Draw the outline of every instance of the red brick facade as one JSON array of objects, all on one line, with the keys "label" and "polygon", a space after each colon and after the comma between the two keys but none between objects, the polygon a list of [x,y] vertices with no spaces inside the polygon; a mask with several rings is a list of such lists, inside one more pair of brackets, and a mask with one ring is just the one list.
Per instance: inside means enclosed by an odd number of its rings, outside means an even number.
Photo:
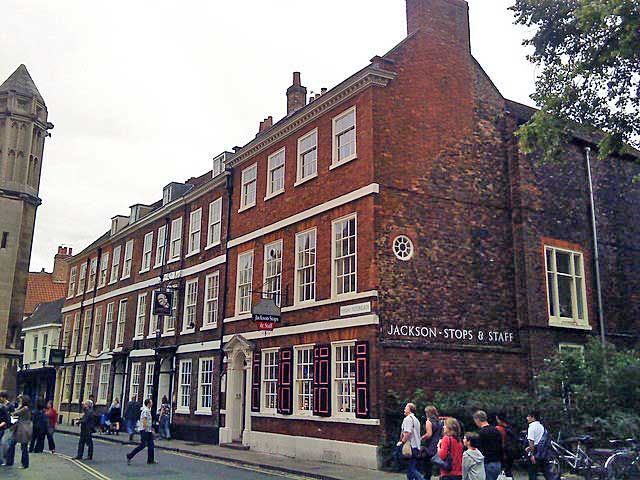
[{"label": "red brick facade", "polygon": [[[563,342],[582,343],[599,330],[588,190],[582,140],[576,139],[568,165],[542,166],[518,151],[513,133],[532,111],[503,98],[470,53],[467,5],[461,0],[407,0],[409,37],[387,54],[304,106],[298,97],[287,117],[272,125],[268,120],[254,140],[228,156],[225,174],[190,179],[191,189],[170,205],[154,204],[148,214],[122,231],[106,235],[72,259],[74,267],[133,238],[132,277],[102,288],[67,300],[64,315],[109,304],[128,297],[124,343],[118,352],[114,325],[110,347],[92,362],[112,362],[108,397],[130,394],[132,362],[153,362],[156,343],[148,328],[151,291],[157,287],[160,268],[139,274],[145,233],[154,232],[152,249],[154,260],[159,227],[182,216],[182,255],[166,269],[179,297],[175,332],[158,340],[163,363],[160,384],[173,403],[173,426],[180,435],[225,443],[239,441],[257,450],[375,467],[377,446],[384,440],[384,398],[389,391],[408,396],[419,386],[429,391],[496,388],[506,385],[526,388],[536,367]],[[628,340],[637,320],[640,264],[629,252],[638,249],[638,224],[619,221],[640,198],[629,186],[635,167],[625,159],[612,159],[593,168],[600,237],[606,256],[602,267],[605,307],[611,338]],[[272,333],[259,332],[250,312],[273,285],[279,285],[282,316]],[[219,271],[218,326],[202,330],[205,307],[205,277]],[[209,203],[222,196],[221,244],[205,250]],[[201,252],[186,258],[190,212],[202,207]],[[198,277],[194,333],[181,334],[189,282]],[[134,340],[138,294],[148,291],[145,339]],[[213,379],[199,372],[200,357],[213,358]],[[180,360],[192,360],[189,385],[185,384]],[[204,412],[198,407],[204,391],[210,392],[211,408]],[[404,259],[394,254],[394,248],[407,248],[410,241],[413,249]],[[571,261],[571,281],[562,276],[566,257]],[[71,355],[69,367],[86,359]],[[180,406],[188,389],[190,406]],[[625,190],[614,200],[615,184]],[[294,75],[295,91],[304,90]]]}]

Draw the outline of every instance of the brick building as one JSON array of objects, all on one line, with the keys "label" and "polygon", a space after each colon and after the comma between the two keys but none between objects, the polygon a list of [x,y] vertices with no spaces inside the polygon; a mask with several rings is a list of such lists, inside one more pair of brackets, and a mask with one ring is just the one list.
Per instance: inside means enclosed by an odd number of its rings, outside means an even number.
[{"label": "brick building", "polygon": [[[103,406],[114,396],[151,395],[157,351],[161,359],[159,393],[172,399],[174,428],[179,435],[224,443],[239,442],[255,450],[375,468],[384,430],[383,402],[387,391],[408,394],[418,387],[436,390],[481,389],[508,385],[525,388],[542,359],[563,345],[581,345],[600,328],[586,147],[593,146],[589,138],[574,138],[566,164],[543,166],[518,151],[513,132],[533,111],[502,96],[470,53],[467,3],[461,0],[407,0],[408,38],[336,86],[309,100],[297,72],[287,92],[287,116],[274,124],[271,116],[262,122],[257,136],[244,146],[214,159],[213,172],[165,187],[162,201],[150,206],[133,205],[130,217],[114,217],[112,229],[72,259],[61,343],[69,350],[67,367],[62,371],[61,411],[78,412],[77,401],[92,392]],[[640,222],[632,216],[640,200],[630,181],[640,169],[630,158],[613,158],[592,165],[603,313],[609,338],[635,343],[640,301]],[[173,317],[164,321],[157,340],[149,303],[163,271],[178,300]],[[251,318],[253,309],[267,295],[281,307],[281,319],[272,332],[261,332]],[[167,267],[162,267],[162,250],[168,250]]]}]

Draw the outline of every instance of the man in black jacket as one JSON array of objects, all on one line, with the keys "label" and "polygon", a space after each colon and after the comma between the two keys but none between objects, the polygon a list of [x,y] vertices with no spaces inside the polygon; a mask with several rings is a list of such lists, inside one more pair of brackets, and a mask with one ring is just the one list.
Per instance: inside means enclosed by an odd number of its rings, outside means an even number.
[{"label": "man in black jacket", "polygon": [[5,432],[11,425],[10,413],[8,396],[6,391],[0,391],[0,465],[4,465],[4,455],[3,446],[1,442]]},{"label": "man in black jacket", "polygon": [[92,401],[86,401],[82,403],[83,411],[83,415],[78,422],[81,428],[77,454],[75,459],[82,460],[84,451],[85,444],[88,448],[87,460],[93,460],[93,443],[92,434],[95,428],[95,417]]},{"label": "man in black jacket", "polygon": [[128,403],[125,409],[124,417],[126,425],[126,429],[129,435],[129,441],[133,441],[133,436],[135,432],[135,428],[137,423],[140,418],[141,408],[141,404],[137,401],[137,397],[134,395]]},{"label": "man in black jacket", "polygon": [[493,426],[488,423],[488,418],[486,412],[479,410],[473,414],[474,422],[478,428],[479,440],[479,449],[484,457],[486,480],[496,480],[500,474],[502,467],[501,463],[503,455],[502,437],[499,431]]}]

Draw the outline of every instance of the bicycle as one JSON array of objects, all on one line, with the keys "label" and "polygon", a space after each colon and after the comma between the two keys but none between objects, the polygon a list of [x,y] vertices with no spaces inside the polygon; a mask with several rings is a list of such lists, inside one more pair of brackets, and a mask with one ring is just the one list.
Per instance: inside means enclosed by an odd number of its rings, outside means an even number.
[{"label": "bicycle", "polygon": [[610,456],[605,463],[607,475],[607,480],[633,480],[640,479],[640,443],[634,439],[630,438],[623,440],[610,440],[611,444],[620,446],[622,447]]},{"label": "bicycle", "polygon": [[[596,455],[606,459],[613,452],[609,450],[593,449],[588,447],[593,441],[592,437],[587,435],[567,439],[561,442],[559,434],[557,441],[551,440],[551,446],[553,451],[553,455],[549,462],[553,467],[553,472],[561,479],[562,463],[566,464],[569,468],[570,472],[583,476],[585,480],[599,479],[604,480],[609,480],[606,469],[605,462],[600,462],[592,457]],[[565,445],[576,443],[575,452],[568,449]]]}]

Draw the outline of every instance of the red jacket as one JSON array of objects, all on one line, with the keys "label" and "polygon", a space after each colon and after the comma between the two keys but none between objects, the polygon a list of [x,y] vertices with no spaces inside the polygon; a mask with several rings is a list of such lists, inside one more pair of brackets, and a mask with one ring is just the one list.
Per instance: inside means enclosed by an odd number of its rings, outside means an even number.
[{"label": "red jacket", "polygon": [[57,424],[58,416],[57,412],[53,406],[51,409],[47,409],[45,410],[45,414],[48,418],[51,428],[55,428]]},{"label": "red jacket", "polygon": [[448,435],[443,436],[438,454],[441,459],[445,460],[450,448],[452,460],[452,469],[448,471],[441,469],[440,473],[440,477],[447,476],[462,476],[462,457],[464,448],[462,442]]}]

